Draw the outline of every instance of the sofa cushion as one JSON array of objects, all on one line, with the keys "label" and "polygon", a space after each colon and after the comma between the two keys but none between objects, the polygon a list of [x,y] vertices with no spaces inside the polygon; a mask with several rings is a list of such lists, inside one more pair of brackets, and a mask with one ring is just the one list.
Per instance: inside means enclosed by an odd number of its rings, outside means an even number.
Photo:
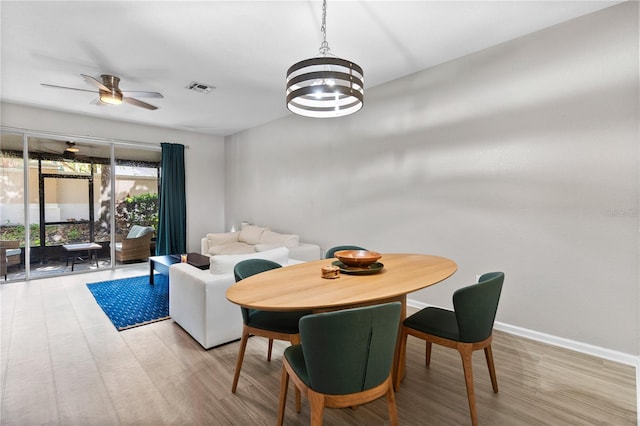
[{"label": "sofa cushion", "polygon": [[249,254],[231,255],[220,255],[212,256],[210,260],[210,272],[213,274],[222,274],[233,273],[234,268],[237,263],[243,260],[252,259],[264,259],[273,261],[282,265],[286,265],[288,261],[289,251],[285,246],[278,248],[262,252]]},{"label": "sofa cushion", "polygon": [[21,255],[21,249],[17,248],[19,249],[6,249],[6,257],[17,256]]},{"label": "sofa cushion", "polygon": [[259,242],[261,244],[265,244],[276,245],[287,247],[295,247],[299,245],[299,236],[294,234],[281,234],[268,229],[263,232]]},{"label": "sofa cushion", "polygon": [[270,228],[261,227],[253,225],[243,225],[243,226],[240,232],[238,240],[245,243],[254,245],[260,242],[261,237],[264,232]]},{"label": "sofa cushion", "polygon": [[240,233],[241,232],[237,231],[236,232],[216,233],[211,233],[206,235],[208,240],[208,244],[210,248],[213,246],[226,244],[238,242],[238,238]]},{"label": "sofa cushion", "polygon": [[232,243],[221,244],[223,245],[210,246],[208,253],[211,255],[221,255],[240,254],[244,254],[255,253],[255,246],[251,245],[241,242],[230,242]]},{"label": "sofa cushion", "polygon": [[281,247],[285,247],[284,246],[283,244],[257,244],[254,246],[256,252],[261,252]]}]

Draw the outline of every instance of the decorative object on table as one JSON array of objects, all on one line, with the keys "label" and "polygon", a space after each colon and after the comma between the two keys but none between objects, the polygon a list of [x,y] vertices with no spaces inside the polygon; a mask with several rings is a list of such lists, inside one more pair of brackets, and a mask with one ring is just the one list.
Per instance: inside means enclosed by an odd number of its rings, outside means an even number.
[{"label": "decorative object on table", "polygon": [[338,267],[341,273],[352,275],[367,275],[376,274],[382,271],[384,267],[384,264],[377,262],[371,264],[365,267],[354,267],[346,265],[340,261],[335,261],[331,264]]},{"label": "decorative object on table", "polygon": [[326,265],[328,266],[323,266],[321,269],[321,274],[322,278],[329,279],[335,279],[340,277],[340,269],[338,266],[332,265]]},{"label": "decorative object on table", "polygon": [[[283,425],[289,377],[297,390],[309,398],[311,425],[322,425],[324,407],[342,408],[353,407],[373,401],[386,395],[391,425],[397,425],[398,421],[393,386],[393,363],[402,305],[399,301],[390,303],[309,315],[300,319],[300,332],[301,344],[294,345],[285,349],[284,353],[277,425]],[[300,413],[300,405],[296,399],[296,408]]]},{"label": "decorative object on table", "polygon": [[[269,338],[267,360],[271,361],[273,339],[288,341],[292,344],[297,344],[301,341],[298,326],[300,318],[311,313],[310,311],[289,311],[283,312],[258,310],[241,307],[243,322],[243,327],[241,340],[234,378],[232,386],[232,393],[236,392],[238,382],[247,343],[250,335]],[[269,260],[256,258],[240,261],[234,267],[234,274],[236,283],[257,274],[282,267],[281,264]],[[299,393],[296,401],[300,400]]]},{"label": "decorative object on table", "polygon": [[334,258],[335,256],[335,252],[345,250],[368,250],[364,248],[359,246],[351,245],[342,245],[340,246],[335,246],[327,250],[325,256],[326,259]]},{"label": "decorative object on table", "polygon": [[168,276],[158,274],[154,280],[156,285],[150,285],[148,275],[86,284],[99,305],[114,325],[120,331],[164,320],[169,319],[169,307]]},{"label": "decorative object on table", "polygon": [[334,255],[339,261],[346,265],[350,267],[365,268],[374,263],[378,261],[382,256],[380,253],[374,251],[362,250],[342,250],[334,252]]},{"label": "decorative object on table", "polygon": [[359,111],[363,107],[364,91],[364,80],[363,71],[361,67],[349,60],[341,59],[330,53],[330,49],[326,37],[326,23],[327,1],[323,0],[321,31],[324,40],[320,46],[318,56],[298,62],[290,67],[287,72],[286,95],[287,108],[295,114],[313,118],[328,118],[345,116]]},{"label": "decorative object on table", "polygon": [[[430,364],[432,343],[459,350],[462,360],[471,419],[474,426],[478,424],[472,369],[472,355],[474,350],[484,350],[494,393],[498,393],[498,388],[491,346],[493,327],[504,279],[504,273],[500,272],[485,273],[479,278],[478,283],[456,290],[453,295],[453,311],[435,307],[427,307],[410,316],[403,321],[400,336],[400,358],[404,358],[406,351],[407,335],[411,335],[426,341],[426,365]],[[394,387],[398,390],[403,373],[402,368],[397,368],[397,374]]]}]

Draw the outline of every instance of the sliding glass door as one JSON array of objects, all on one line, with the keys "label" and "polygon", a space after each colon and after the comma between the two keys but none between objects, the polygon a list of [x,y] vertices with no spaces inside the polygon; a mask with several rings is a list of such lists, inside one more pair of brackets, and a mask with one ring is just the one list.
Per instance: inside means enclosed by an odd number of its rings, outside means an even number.
[{"label": "sliding glass door", "polygon": [[0,270],[1,274],[0,280],[5,280],[9,276],[22,280],[25,276],[25,240],[27,232],[25,218],[25,182],[24,135],[19,133],[1,132],[0,137]]},{"label": "sliding glass door", "polygon": [[[0,176],[2,183],[0,190],[0,247],[19,245],[20,264],[8,262],[8,256],[0,256],[9,281],[35,277],[86,271],[120,266],[113,255],[117,241],[127,237],[131,224],[154,226],[157,221],[158,172],[160,152],[159,147],[137,147],[133,144],[121,144],[105,141],[4,132],[0,133]],[[140,256],[135,261],[146,261],[148,257]]]}]

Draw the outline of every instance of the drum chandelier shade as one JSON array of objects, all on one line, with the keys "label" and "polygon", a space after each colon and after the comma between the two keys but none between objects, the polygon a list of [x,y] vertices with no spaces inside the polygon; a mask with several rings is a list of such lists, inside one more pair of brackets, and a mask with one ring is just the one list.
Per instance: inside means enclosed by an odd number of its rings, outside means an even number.
[{"label": "drum chandelier shade", "polygon": [[345,116],[359,111],[363,107],[364,93],[364,77],[362,68],[349,60],[341,59],[329,53],[330,49],[326,40],[326,0],[323,0],[322,32],[323,38],[319,56],[301,61],[291,66],[287,72],[286,95],[287,108],[295,114],[315,118],[327,118]]}]

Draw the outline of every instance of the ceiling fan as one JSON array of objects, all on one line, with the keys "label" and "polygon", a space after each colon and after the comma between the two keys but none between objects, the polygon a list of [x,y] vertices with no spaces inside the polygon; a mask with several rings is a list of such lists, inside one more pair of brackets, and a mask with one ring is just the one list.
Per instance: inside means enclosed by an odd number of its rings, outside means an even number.
[{"label": "ceiling fan", "polygon": [[79,151],[79,148],[76,147],[75,142],[71,141],[67,141],[66,143],[67,147],[65,149],[62,154],[64,159],[75,159],[76,155]]},{"label": "ceiling fan", "polygon": [[[85,156],[79,154],[80,149],[79,148],[74,141],[66,141],[64,145],[62,145],[55,141],[47,141],[47,143],[39,148],[41,151],[49,154],[53,154],[54,159],[58,159],[61,155],[64,160],[72,160],[86,158]],[[64,146],[64,148],[61,152],[61,150]],[[36,147],[36,153],[38,150]]]},{"label": "ceiling fan", "polygon": [[99,105],[118,105],[125,102],[135,106],[155,111],[157,107],[148,103],[139,100],[137,97],[159,98],[163,98],[162,94],[157,92],[139,91],[121,91],[118,86],[120,78],[113,75],[105,74],[101,75],[102,81],[87,75],[81,74],[87,83],[96,87],[98,91],[41,83],[42,86],[88,92],[99,94],[99,97],[93,102]]}]

